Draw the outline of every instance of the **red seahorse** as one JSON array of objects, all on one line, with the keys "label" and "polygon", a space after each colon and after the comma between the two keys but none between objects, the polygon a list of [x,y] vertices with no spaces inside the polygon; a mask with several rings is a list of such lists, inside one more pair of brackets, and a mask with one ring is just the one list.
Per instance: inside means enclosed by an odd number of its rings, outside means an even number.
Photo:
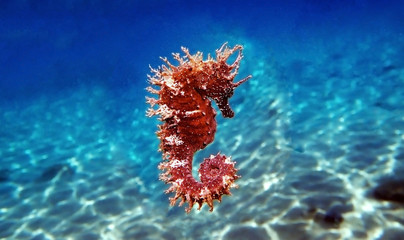
[{"label": "red seahorse", "polygon": [[[175,196],[170,199],[171,205],[175,205],[177,199],[181,198],[180,206],[188,201],[189,207],[185,209],[188,214],[195,203],[199,204],[198,211],[205,202],[209,205],[211,212],[213,208],[213,200],[221,201],[222,195],[230,195],[230,188],[238,186],[233,182],[239,178],[233,162],[230,157],[219,154],[205,158],[199,169],[200,183],[192,175],[192,163],[194,152],[204,148],[213,141],[216,130],[216,111],[212,108],[210,99],[215,101],[223,116],[229,118],[233,117],[234,113],[229,105],[229,99],[233,94],[235,88],[249,79],[251,75],[234,84],[233,81],[238,72],[242,55],[243,46],[237,45],[233,48],[228,48],[225,42],[216,52],[216,60],[209,55],[207,60],[203,60],[201,51],[192,56],[187,48],[181,48],[185,55],[181,57],[179,53],[173,54],[174,59],[179,62],[179,66],[174,66],[165,58],[160,58],[167,64],[155,69],[151,68],[152,76],[148,75],[149,82],[161,88],[155,89],[149,86],[147,90],[152,93],[158,95],[158,99],[147,97],[147,101],[152,107],[147,111],[147,116],[159,115],[163,124],[158,127],[157,135],[161,141],[159,148],[163,155],[164,162],[160,163],[159,168],[164,171],[160,176],[161,180],[172,185],[165,193],[176,192]],[[239,51],[236,60],[231,64],[225,63],[235,51]],[[153,108],[157,104],[157,109]]]}]

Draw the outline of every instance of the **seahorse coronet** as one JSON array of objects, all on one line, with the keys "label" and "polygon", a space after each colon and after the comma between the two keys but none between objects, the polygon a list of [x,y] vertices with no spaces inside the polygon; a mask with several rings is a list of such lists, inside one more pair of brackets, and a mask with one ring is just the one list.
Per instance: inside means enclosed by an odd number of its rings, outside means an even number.
[{"label": "seahorse coronet", "polygon": [[[215,101],[222,115],[227,118],[233,117],[234,113],[229,104],[229,99],[234,95],[234,89],[249,79],[250,75],[234,84],[233,81],[237,74],[242,57],[243,46],[239,45],[229,48],[225,42],[216,52],[216,60],[209,55],[205,61],[201,52],[191,55],[187,48],[181,46],[184,56],[173,52],[173,57],[178,63],[177,67],[169,62],[167,58],[161,58],[165,64],[156,69],[150,68],[153,75],[148,75],[149,83],[161,89],[156,89],[150,86],[146,89],[152,94],[156,94],[158,98],[145,97],[151,107],[147,112],[147,116],[151,117],[157,114],[162,124],[158,126],[157,136],[160,140],[159,150],[164,157],[158,168],[164,172],[160,175],[160,179],[171,186],[167,189],[166,193],[175,192],[175,196],[170,198],[170,205],[175,205],[179,198],[181,207],[186,202],[190,205],[186,209],[187,214],[191,211],[194,204],[198,203],[198,210],[206,203],[212,212],[214,207],[213,200],[221,201],[223,195],[230,195],[230,189],[238,186],[234,182],[239,178],[235,164],[230,158],[219,153],[204,159],[199,168],[199,177],[201,181],[197,181],[192,175],[192,163],[194,152],[203,149],[214,140],[217,124],[215,119],[216,113],[210,102]],[[229,57],[238,50],[236,60],[231,64],[226,63]]]}]

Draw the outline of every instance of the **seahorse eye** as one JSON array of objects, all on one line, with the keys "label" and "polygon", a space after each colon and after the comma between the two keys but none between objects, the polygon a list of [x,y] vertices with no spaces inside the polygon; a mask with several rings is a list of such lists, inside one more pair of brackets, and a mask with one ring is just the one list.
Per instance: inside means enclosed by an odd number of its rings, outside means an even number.
[{"label": "seahorse eye", "polygon": [[226,88],[225,91],[225,96],[229,98],[233,96],[234,92],[234,88],[230,87],[231,88]]}]

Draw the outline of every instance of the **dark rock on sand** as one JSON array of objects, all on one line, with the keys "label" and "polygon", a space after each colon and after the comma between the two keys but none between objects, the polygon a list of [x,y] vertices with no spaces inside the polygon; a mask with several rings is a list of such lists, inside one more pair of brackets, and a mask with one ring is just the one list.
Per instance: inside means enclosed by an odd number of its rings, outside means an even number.
[{"label": "dark rock on sand", "polygon": [[376,199],[381,200],[390,201],[399,203],[404,204],[404,179],[401,179],[397,180],[389,180],[381,183],[374,189],[373,194],[373,195]]}]

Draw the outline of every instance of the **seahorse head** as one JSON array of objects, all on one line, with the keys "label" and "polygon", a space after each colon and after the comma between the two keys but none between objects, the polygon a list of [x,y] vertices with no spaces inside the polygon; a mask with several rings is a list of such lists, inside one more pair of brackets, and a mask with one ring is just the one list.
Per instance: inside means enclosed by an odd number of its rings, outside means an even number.
[{"label": "seahorse head", "polygon": [[217,105],[223,116],[224,117],[228,118],[232,118],[234,116],[234,112],[231,108],[229,104],[229,99],[233,96],[235,88],[237,87],[250,78],[250,76],[249,76],[245,78],[236,83],[231,82],[233,79],[222,78],[218,78],[209,85],[207,86],[206,95],[216,102]]},{"label": "seahorse head", "polygon": [[[207,60],[204,61],[201,51],[194,55],[190,54],[188,49],[183,47],[182,49],[186,56],[181,58],[179,54],[173,54],[174,58],[179,61],[180,65],[177,67],[173,66],[166,58],[162,58],[170,68],[172,70],[167,71],[172,77],[174,79],[179,82],[184,82],[183,86],[189,86],[193,88],[202,96],[208,97],[216,102],[217,105],[223,116],[223,117],[230,118],[234,116],[234,112],[229,105],[229,100],[232,96],[234,92],[234,89],[253,76],[250,75],[236,83],[233,82],[238,72],[241,60],[243,57],[242,52],[243,48],[240,44],[232,48],[228,48],[225,42],[216,52],[216,60],[209,55]],[[231,64],[228,64],[227,61],[231,55],[238,51],[235,61]]]},{"label": "seahorse head", "polygon": [[[233,96],[235,88],[236,88],[253,76],[250,75],[243,79],[235,83],[233,82],[235,77],[238,73],[239,64],[242,57],[241,51],[243,47],[237,46],[232,49],[224,48],[224,50],[221,50],[223,47],[216,52],[217,56],[217,62],[209,62],[212,64],[207,64],[204,70],[205,73],[209,73],[207,79],[204,79],[200,82],[203,82],[198,90],[199,92],[215,101],[224,118],[231,118],[235,115],[229,104],[229,99]],[[231,54],[236,50],[240,50],[237,58],[234,63],[230,65],[225,62]]]},{"label": "seahorse head", "polygon": [[[205,68],[205,73],[208,72],[209,80],[205,82],[206,84],[203,88],[204,94],[214,100],[216,103],[223,116],[223,117],[230,118],[234,116],[234,113],[229,104],[229,100],[232,96],[234,92],[234,89],[253,76],[250,75],[236,83],[233,82],[238,72],[240,65],[241,60],[243,57],[242,52],[243,48],[241,45],[237,45],[233,48],[228,48],[225,42],[216,52],[216,61],[210,58],[207,62],[207,69]],[[231,65],[226,62],[232,54],[236,52],[238,50],[238,54],[235,60]]]}]

